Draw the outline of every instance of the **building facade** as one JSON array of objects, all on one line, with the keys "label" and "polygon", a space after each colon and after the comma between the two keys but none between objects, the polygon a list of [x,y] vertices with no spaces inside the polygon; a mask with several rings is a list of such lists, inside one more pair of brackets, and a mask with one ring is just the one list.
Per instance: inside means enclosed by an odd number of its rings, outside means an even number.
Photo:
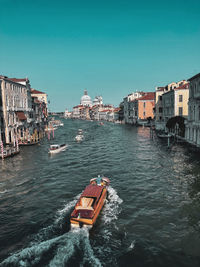
[{"label": "building facade", "polygon": [[128,95],[128,96],[124,98],[123,103],[124,109],[124,120],[126,124],[133,124],[137,122],[138,115],[138,111],[136,110],[137,106],[136,102],[134,101],[136,100],[144,95],[144,92],[135,92]]},{"label": "building facade", "polygon": [[3,141],[7,144],[14,143],[18,136],[24,136],[26,132],[29,127],[29,123],[28,119],[32,110],[31,105],[31,101],[30,84],[27,78],[23,79],[9,78],[5,76],[0,76],[0,82],[1,98],[2,106],[1,110],[2,114],[1,121],[2,133],[1,137]]},{"label": "building facade", "polygon": [[88,95],[87,90],[84,90],[84,94],[81,98],[80,105],[84,106],[88,106],[91,107],[92,105],[91,97]]},{"label": "building facade", "polygon": [[190,82],[189,91],[188,111],[188,119],[185,124],[186,128],[185,133],[185,139],[190,143],[196,146],[200,147],[200,73],[187,80]]},{"label": "building facade", "polygon": [[147,120],[145,119],[149,118],[153,119],[154,117],[155,98],[155,93],[153,92],[146,92],[144,96],[140,97],[137,101],[138,101],[138,119],[141,120]]},{"label": "building facade", "polygon": [[189,83],[185,83],[175,88],[174,89],[167,92],[162,95],[162,101],[163,117],[163,121],[166,123],[171,118],[175,116],[181,116],[187,118],[188,114],[188,109],[189,89]]}]

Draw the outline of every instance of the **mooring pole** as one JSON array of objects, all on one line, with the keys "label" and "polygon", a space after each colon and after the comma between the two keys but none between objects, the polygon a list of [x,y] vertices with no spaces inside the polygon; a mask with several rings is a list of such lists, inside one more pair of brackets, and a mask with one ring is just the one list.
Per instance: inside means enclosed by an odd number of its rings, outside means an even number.
[{"label": "mooring pole", "polygon": [[170,145],[170,137],[168,133],[168,149]]}]

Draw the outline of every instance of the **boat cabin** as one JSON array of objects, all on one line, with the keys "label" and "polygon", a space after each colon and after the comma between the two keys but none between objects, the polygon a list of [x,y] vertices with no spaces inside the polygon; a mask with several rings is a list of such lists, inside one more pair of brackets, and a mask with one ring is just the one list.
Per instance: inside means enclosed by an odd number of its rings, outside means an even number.
[{"label": "boat cabin", "polygon": [[50,145],[50,150],[55,150],[59,148],[60,146],[57,144],[53,145]]}]

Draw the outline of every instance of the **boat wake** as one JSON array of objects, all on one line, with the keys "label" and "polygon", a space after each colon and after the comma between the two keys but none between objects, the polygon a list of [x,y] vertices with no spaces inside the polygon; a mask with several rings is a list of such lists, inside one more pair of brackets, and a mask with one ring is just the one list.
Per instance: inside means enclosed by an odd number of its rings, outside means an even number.
[{"label": "boat wake", "polygon": [[115,189],[111,187],[109,187],[108,190],[108,197],[105,204],[103,211],[103,217],[104,223],[109,224],[113,221],[116,220],[117,220],[119,213],[121,212],[120,205],[123,201],[118,195]]},{"label": "boat wake", "polygon": [[62,235],[52,239],[48,240],[42,242],[26,248],[17,253],[13,254],[2,262],[0,266],[25,266],[27,267],[36,265],[43,266],[47,264],[47,259],[46,258],[48,254],[48,266],[52,267],[57,266],[65,266],[70,260],[72,256],[73,256],[77,249],[83,253],[82,262],[81,264],[89,266],[102,266],[100,262],[94,255],[89,239],[89,234],[88,229],[84,228],[80,229],[74,229]]},{"label": "boat wake", "polygon": [[[102,214],[102,218],[105,225],[100,230],[95,236],[94,240],[90,240],[88,228],[73,228],[66,232],[59,232],[59,229],[66,225],[66,214],[69,214],[79,198],[80,194],[76,196],[73,200],[65,204],[63,208],[57,211],[53,224],[40,230],[32,239],[32,240],[27,247],[13,254],[4,260],[0,265],[4,267],[11,266],[27,266],[25,267],[34,266],[48,266],[52,267],[57,266],[74,266],[72,265],[81,266],[102,266],[101,260],[104,260],[101,255],[103,251],[105,255],[111,253],[111,249],[109,249],[109,244],[111,241],[112,234],[108,226],[116,219],[120,211],[119,206],[122,202],[122,201],[117,194],[117,192],[110,186],[108,199],[105,204]],[[100,243],[96,242],[97,239],[101,239]]]},{"label": "boat wake", "polygon": [[71,212],[71,209],[75,204],[80,195],[76,195],[75,199],[65,204],[64,208],[58,210],[56,216],[55,220],[52,225],[42,229],[34,236],[28,247],[25,248],[18,252],[13,254],[3,261],[0,266],[26,266],[26,267],[38,265],[43,266],[47,265],[52,267],[57,266],[64,266],[70,261],[73,256],[78,250],[82,256],[80,265],[95,266],[102,266],[99,260],[94,255],[93,250],[90,244],[89,235],[89,228],[78,228],[74,229],[74,228],[67,232],[56,237],[56,233],[58,233],[58,229],[62,227],[65,222],[63,222],[67,213]]}]

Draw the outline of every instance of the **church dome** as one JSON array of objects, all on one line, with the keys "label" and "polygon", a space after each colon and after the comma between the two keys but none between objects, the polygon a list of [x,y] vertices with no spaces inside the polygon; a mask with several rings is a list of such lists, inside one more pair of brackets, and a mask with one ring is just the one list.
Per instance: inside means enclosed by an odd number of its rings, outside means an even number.
[{"label": "church dome", "polygon": [[87,93],[87,90],[84,90],[84,94],[81,98],[81,105],[87,106],[91,106],[92,104],[91,98],[90,97]]}]

